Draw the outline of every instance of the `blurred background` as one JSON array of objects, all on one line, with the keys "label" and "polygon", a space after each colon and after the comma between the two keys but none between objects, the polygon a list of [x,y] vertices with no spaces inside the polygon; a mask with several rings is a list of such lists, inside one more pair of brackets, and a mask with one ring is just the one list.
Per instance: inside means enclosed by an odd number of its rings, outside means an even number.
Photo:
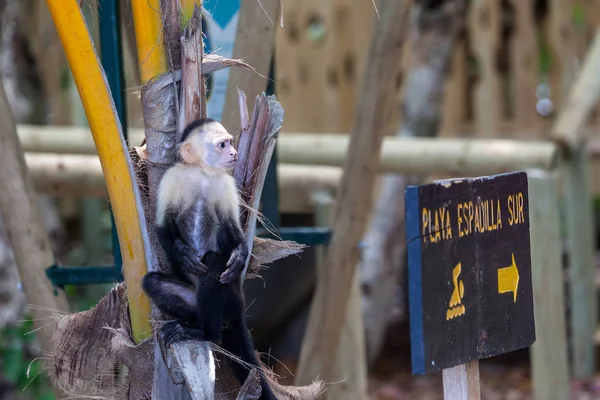
[{"label": "blurred background", "polygon": [[[467,138],[545,140],[594,39],[600,18],[600,0],[470,0],[462,11],[457,0],[415,0],[406,22],[408,28],[398,75],[388,85],[397,103],[385,123],[389,135]],[[283,0],[283,28],[272,15],[276,28],[272,88],[286,112],[281,136],[299,134],[348,136],[353,128],[374,25],[377,5],[369,0]],[[77,134],[90,136],[86,117],[51,16],[44,0],[0,0],[0,73],[19,131],[51,136],[57,146],[69,146],[70,135],[61,135],[61,126],[81,127]],[[361,264],[360,283],[368,369],[368,391],[373,399],[441,399],[441,374],[414,378],[410,371],[410,338],[406,303],[402,198],[383,207],[376,208],[364,243],[387,242],[389,248],[377,262]],[[113,265],[111,215],[99,162],[71,164],[62,158],[26,156],[39,196],[39,202],[59,265],[98,266]],[[298,256],[274,263],[257,279],[246,282],[248,320],[258,349],[271,355],[268,363],[290,383],[297,364],[315,282],[316,266],[323,261],[323,246],[315,244]],[[42,358],[12,254],[0,219],[0,399],[47,400],[55,398],[38,358]],[[336,198],[342,166],[323,165],[295,166],[289,162],[279,168],[278,208],[281,227],[329,226],[328,208]],[[524,399],[533,398],[528,349],[481,362],[482,399]],[[120,0],[127,120],[131,139],[128,145],[139,145],[144,124],[139,94],[140,82],[130,1]],[[208,49],[224,56],[230,49],[223,30],[211,30],[217,18],[237,18],[226,10],[238,7],[240,0],[205,1]],[[591,169],[590,192],[594,206],[594,223],[600,216],[600,162],[600,121],[595,110],[589,120]],[[114,284],[66,285],[65,289],[73,312],[93,307]],[[574,399],[600,398],[600,379],[590,376],[569,382]],[[99,50],[98,2],[85,0],[81,4],[91,33]],[[376,217],[397,221],[387,232],[388,238],[372,238],[381,223]],[[208,96],[218,114],[218,94],[212,99],[216,78],[210,77]],[[455,173],[445,171],[421,177],[422,181],[451,176]],[[372,299],[385,279],[388,298]],[[381,199],[386,182],[379,178],[374,197]],[[192,1],[180,0],[184,8]],[[382,265],[391,270],[381,274]]]}]

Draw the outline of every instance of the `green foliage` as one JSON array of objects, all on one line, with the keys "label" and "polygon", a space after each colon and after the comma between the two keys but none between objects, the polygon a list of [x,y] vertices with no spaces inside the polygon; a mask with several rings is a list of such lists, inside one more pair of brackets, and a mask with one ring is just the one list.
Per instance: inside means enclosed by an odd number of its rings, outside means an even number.
[{"label": "green foliage", "polygon": [[[33,323],[30,316],[26,315],[23,322],[17,325],[9,326],[0,331],[0,361],[1,375],[3,380],[10,383],[15,386],[17,392],[21,393],[21,398],[29,400],[55,400],[55,396],[53,392],[51,384],[47,375],[42,369],[42,364],[40,360],[34,360],[27,350],[31,347],[35,338],[33,331]],[[29,378],[27,377],[28,373],[29,368]]]}]

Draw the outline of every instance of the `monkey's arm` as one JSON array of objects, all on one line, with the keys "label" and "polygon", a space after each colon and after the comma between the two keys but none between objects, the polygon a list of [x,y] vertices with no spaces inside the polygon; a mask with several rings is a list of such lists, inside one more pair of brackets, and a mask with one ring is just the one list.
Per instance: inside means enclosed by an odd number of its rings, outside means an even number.
[{"label": "monkey's arm", "polygon": [[192,246],[188,245],[178,227],[173,214],[169,212],[165,217],[164,223],[156,226],[158,239],[173,267],[186,276],[192,275],[195,276],[201,273],[206,273],[207,268],[201,261],[202,257]]}]

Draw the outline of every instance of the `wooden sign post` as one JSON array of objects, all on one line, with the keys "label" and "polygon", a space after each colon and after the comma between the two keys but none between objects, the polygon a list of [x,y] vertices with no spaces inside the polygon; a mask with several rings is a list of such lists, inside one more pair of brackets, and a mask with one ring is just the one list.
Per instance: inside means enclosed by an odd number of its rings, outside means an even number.
[{"label": "wooden sign post", "polygon": [[527,173],[518,172],[487,177],[441,181],[425,185],[408,187],[406,191],[406,216],[408,259],[408,279],[412,364],[413,374],[424,374],[443,370],[444,398],[448,400],[480,399],[478,360],[530,346],[535,340],[530,248]]}]

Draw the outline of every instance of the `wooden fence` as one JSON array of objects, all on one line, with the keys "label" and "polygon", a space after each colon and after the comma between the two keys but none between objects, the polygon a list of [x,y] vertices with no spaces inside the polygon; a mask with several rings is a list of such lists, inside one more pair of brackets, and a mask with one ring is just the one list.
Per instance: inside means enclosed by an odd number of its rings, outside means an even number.
[{"label": "wooden fence", "polygon": [[[472,0],[464,30],[455,48],[446,86],[444,113],[440,136],[489,137],[536,139],[549,137],[549,128],[582,61],[600,19],[600,3],[592,0],[507,0]],[[300,2],[286,2],[284,9],[284,27],[278,29],[276,42],[277,94],[286,111],[284,130],[288,132],[349,132],[352,126],[357,94],[366,58],[373,20],[373,3],[365,0],[350,3],[343,0],[304,0]],[[599,121],[593,116],[594,128],[599,128]],[[402,84],[400,75],[394,85]],[[405,61],[411,56],[406,50]]]}]

